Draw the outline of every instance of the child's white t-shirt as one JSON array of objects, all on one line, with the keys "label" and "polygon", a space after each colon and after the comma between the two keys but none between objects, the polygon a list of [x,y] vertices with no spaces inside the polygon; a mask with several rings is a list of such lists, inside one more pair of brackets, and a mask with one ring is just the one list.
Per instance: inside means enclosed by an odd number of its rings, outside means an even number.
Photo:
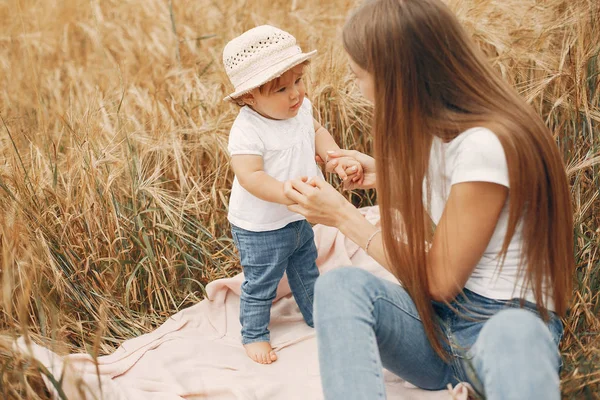
[{"label": "child's white t-shirt", "polygon": [[[452,185],[460,183],[477,181],[494,183],[509,187],[508,167],[504,150],[497,136],[489,129],[477,127],[467,130],[450,142],[446,143],[436,137],[432,145],[429,168],[429,175],[431,190],[430,216],[435,224],[439,224]],[[499,267],[499,255],[507,231],[509,211],[507,198],[492,237],[482,257],[465,285],[466,288],[485,297],[501,300],[506,300],[518,297],[536,303],[531,286],[523,292],[524,280],[523,273],[518,273],[523,238],[522,229],[518,226],[510,243],[502,268]],[[546,295],[545,306],[550,310],[554,310],[554,304],[547,286],[544,291]]]},{"label": "child's white t-shirt", "polygon": [[[263,158],[263,169],[270,176],[282,182],[303,176],[322,176],[315,160],[315,134],[311,102],[305,97],[296,117],[284,120],[272,120],[262,116],[247,106],[242,107],[230,131],[228,150],[230,155],[257,155]],[[266,231],[279,229],[294,221],[306,219],[299,214],[289,211],[285,205],[264,201],[254,196],[242,187],[236,177],[233,183],[229,204],[228,220],[236,226],[249,231]]]}]

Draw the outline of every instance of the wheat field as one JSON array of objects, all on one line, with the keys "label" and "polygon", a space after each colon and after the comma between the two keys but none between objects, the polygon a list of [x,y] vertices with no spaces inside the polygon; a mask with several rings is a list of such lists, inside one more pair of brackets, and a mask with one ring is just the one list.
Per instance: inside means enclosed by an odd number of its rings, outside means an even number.
[{"label": "wheat field", "polygon": [[[113,352],[122,341],[153,330],[170,315],[203,299],[206,283],[239,271],[225,216],[232,175],[226,152],[228,130],[236,114],[236,107],[220,101],[231,89],[221,63],[221,50],[228,40],[253,26],[269,23],[294,33],[304,50],[317,49],[319,53],[310,66],[308,92],[322,120],[341,146],[370,152],[369,122],[371,111],[351,80],[339,35],[347,13],[358,2],[345,0],[0,0],[0,396],[9,399],[49,399],[41,379],[44,369],[12,351],[13,338],[24,335],[61,353],[86,351],[98,356]],[[600,398],[600,89],[600,3],[596,0],[447,0],[496,68],[544,117],[564,155],[573,190],[577,271],[573,305],[565,324],[562,380],[564,398]],[[347,194],[356,205],[373,205],[376,193],[359,191]]]}]

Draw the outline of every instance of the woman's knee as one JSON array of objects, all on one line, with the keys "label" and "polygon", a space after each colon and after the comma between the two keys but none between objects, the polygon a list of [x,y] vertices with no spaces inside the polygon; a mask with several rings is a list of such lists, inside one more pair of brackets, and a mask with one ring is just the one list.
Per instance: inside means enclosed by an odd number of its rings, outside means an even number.
[{"label": "woman's knee", "polygon": [[373,275],[361,269],[354,267],[339,267],[321,275],[318,277],[315,287],[315,293],[322,295],[327,295],[335,292],[337,295],[341,292],[352,292],[357,288],[364,287],[365,283],[373,277]]},{"label": "woman's knee", "polygon": [[378,291],[378,278],[366,271],[353,267],[339,267],[318,277],[315,287],[314,308],[314,321],[317,331],[328,325],[337,325],[340,321],[370,318],[372,314],[372,307],[373,298]]},{"label": "woman's knee", "polygon": [[332,306],[338,303],[346,303],[349,297],[356,298],[361,296],[361,294],[368,295],[369,291],[367,288],[370,281],[376,279],[373,275],[366,271],[355,267],[340,267],[321,275],[317,280],[315,286],[315,307],[322,305]]},{"label": "woman's knee", "polygon": [[481,331],[477,340],[477,347],[486,349],[485,353],[519,353],[533,351],[539,351],[541,347],[548,350],[553,350],[556,346],[554,339],[550,331],[539,316],[530,311],[522,309],[506,309],[496,314],[485,323]]},{"label": "woman's knee", "polygon": [[485,323],[470,353],[473,358],[469,363],[474,369],[474,373],[472,383],[489,398],[505,398],[509,399],[534,398],[552,399],[559,397],[559,379],[560,355],[553,337],[545,323],[533,312],[522,309],[507,309],[498,313]]}]

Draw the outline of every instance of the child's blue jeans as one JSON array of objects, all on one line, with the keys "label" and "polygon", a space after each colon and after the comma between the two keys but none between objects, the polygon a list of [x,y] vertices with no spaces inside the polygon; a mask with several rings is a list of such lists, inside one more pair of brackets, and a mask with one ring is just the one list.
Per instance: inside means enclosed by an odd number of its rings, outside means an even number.
[{"label": "child's blue jeans", "polygon": [[284,274],[287,273],[289,284],[293,295],[307,324],[313,328],[313,305],[314,287],[319,274],[316,264],[317,250],[314,241],[314,235],[311,225],[305,220],[293,222],[278,230],[259,232],[248,231],[232,225],[232,236],[239,251],[245,279],[241,287],[240,316],[242,344],[270,341],[269,325],[271,305],[275,298],[278,285]]}]

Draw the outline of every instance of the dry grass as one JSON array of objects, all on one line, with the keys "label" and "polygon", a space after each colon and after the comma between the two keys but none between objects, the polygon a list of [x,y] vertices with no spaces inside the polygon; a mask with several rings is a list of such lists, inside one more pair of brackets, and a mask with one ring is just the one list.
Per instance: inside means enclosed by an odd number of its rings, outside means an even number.
[{"label": "dry grass", "polygon": [[[319,54],[311,68],[310,94],[325,124],[345,147],[369,150],[368,125],[369,110],[350,81],[338,38],[346,13],[355,2],[350,0],[247,0],[182,0],[174,2],[163,0],[126,1],[106,0],[3,0],[0,4],[0,261],[2,289],[0,303],[0,392],[3,398],[48,398],[41,383],[39,366],[11,352],[11,339],[23,333],[62,352],[83,350],[102,355],[113,351],[123,340],[152,330],[171,314],[202,299],[206,282],[238,272],[225,219],[228,190],[232,176],[225,151],[228,129],[235,116],[236,109],[220,101],[229,88],[220,61],[221,49],[228,39],[257,24],[273,23],[296,34],[304,48],[318,48]],[[599,136],[600,116],[600,7],[596,0],[450,0],[451,6],[492,59],[497,69],[539,110],[553,130],[568,163],[575,209],[577,288],[564,342],[563,392],[566,398],[599,398],[600,384],[600,223]],[[355,204],[373,204],[374,193],[354,193]]]}]

